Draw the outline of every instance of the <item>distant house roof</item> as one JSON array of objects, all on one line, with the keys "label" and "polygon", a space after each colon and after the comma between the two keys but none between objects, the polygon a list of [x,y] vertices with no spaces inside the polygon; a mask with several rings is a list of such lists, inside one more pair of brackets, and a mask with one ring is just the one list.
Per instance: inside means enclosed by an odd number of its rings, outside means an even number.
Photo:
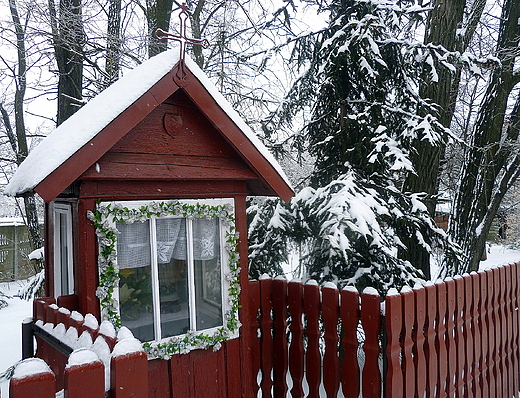
[{"label": "distant house roof", "polygon": [[[102,131],[119,121],[119,125],[123,126],[123,135],[133,127],[178,88],[167,75],[172,75],[179,61],[178,50],[170,50],[155,56],[134,69],[95,97],[47,136],[29,155],[20,166],[3,192],[10,196],[19,196],[35,191],[48,201],[53,199],[101,157],[115,143],[111,142],[106,143],[98,137]],[[198,66],[187,56],[185,60],[187,71],[197,80],[182,87],[191,97],[202,112],[210,119],[216,119],[213,115],[225,113],[228,122],[217,127],[240,155],[258,174],[263,184],[269,187],[268,191],[287,201],[293,194],[289,181],[278,163],[254,133],[225,99]],[[46,184],[45,182],[62,167],[73,168],[72,174],[68,172],[67,178],[56,178]],[[88,160],[70,166],[70,160],[79,153],[86,154],[81,157]],[[122,117],[126,121],[121,124]]]}]

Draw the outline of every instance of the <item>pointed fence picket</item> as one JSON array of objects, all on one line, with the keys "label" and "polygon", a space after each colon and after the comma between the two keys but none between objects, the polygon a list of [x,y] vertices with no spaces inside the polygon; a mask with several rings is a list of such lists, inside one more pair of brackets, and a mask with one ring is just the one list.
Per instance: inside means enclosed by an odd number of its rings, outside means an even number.
[{"label": "pointed fence picket", "polygon": [[401,398],[484,397],[495,398],[520,395],[520,310],[520,263],[509,265],[435,282],[391,292],[383,300],[370,289],[360,294],[353,287],[339,291],[329,283],[321,288],[314,282],[303,284],[297,281],[272,280],[267,278],[251,282],[250,294],[251,317],[251,349],[257,359],[252,368],[262,382],[254,388],[263,397],[376,397]]}]

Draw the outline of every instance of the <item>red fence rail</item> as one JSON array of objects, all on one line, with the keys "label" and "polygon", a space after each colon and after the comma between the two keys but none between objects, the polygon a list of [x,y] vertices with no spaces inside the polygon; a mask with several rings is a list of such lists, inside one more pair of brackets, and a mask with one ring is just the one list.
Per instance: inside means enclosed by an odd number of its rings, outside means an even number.
[{"label": "red fence rail", "polygon": [[56,305],[54,299],[46,298],[34,300],[34,328],[40,332],[35,333],[38,346],[38,356],[46,359],[28,358],[18,364],[10,381],[9,390],[9,398],[39,398],[56,397],[57,391],[63,390],[63,396],[70,398],[103,398],[107,390],[111,398],[148,398],[148,359],[138,340],[134,339],[129,331],[121,332],[118,339],[112,326],[106,323],[99,325],[93,316],[83,316]]},{"label": "red fence rail", "polygon": [[520,394],[520,376],[519,337],[520,263],[474,273],[389,293],[383,302],[374,290],[366,290],[362,295],[352,288],[339,291],[330,283],[320,289],[315,283],[287,282],[283,279],[251,281],[250,295],[252,339],[250,345],[254,359],[252,366],[260,381],[253,389],[264,397],[325,397],[368,398],[385,396],[389,398],[436,397],[511,397]]}]

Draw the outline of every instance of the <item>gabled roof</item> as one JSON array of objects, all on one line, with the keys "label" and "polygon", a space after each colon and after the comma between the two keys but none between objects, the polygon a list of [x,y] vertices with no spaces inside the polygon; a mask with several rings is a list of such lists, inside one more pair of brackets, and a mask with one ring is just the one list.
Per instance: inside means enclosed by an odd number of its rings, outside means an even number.
[{"label": "gabled roof", "polygon": [[[3,192],[10,196],[21,196],[30,192],[37,192],[45,201],[51,201],[79,177],[120,139],[154,109],[181,87],[176,82],[176,73],[180,65],[179,61],[178,50],[170,50],[153,57],[136,68],[99,94],[53,131],[34,149],[20,166]],[[184,70],[186,74],[187,85],[179,84],[201,111],[215,126],[243,159],[257,174],[266,193],[279,196],[287,202],[293,194],[289,181],[278,163],[253,132],[220,93],[198,66],[186,56]]]}]

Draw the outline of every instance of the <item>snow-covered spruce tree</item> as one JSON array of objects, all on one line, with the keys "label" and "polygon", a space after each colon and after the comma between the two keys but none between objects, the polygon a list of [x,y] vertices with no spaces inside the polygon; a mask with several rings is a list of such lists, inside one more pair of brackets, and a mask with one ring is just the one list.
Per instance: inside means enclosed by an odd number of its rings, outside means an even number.
[{"label": "snow-covered spruce tree", "polygon": [[[405,284],[413,284],[416,279],[425,276],[402,257],[411,241],[431,252],[433,246],[446,246],[447,236],[436,227],[419,195],[402,192],[401,187],[406,173],[413,172],[409,158],[413,140],[420,135],[434,144],[443,142],[448,133],[429,111],[429,105],[417,95],[418,82],[424,72],[432,71],[433,57],[441,55],[405,36],[400,27],[404,21],[410,22],[417,9],[413,2],[394,2],[346,0],[329,4],[330,24],[319,39],[311,56],[309,68],[290,93],[294,107],[285,107],[293,113],[298,106],[312,106],[312,120],[298,137],[300,143],[305,140],[309,152],[316,160],[310,187],[300,192],[289,206],[293,225],[284,231],[294,239],[308,242],[309,250],[302,258],[309,276],[321,282],[332,280],[341,285],[372,286],[384,293],[391,287],[399,288]],[[284,123],[292,116],[287,113],[279,118]],[[299,237],[293,231],[300,231]]]}]

